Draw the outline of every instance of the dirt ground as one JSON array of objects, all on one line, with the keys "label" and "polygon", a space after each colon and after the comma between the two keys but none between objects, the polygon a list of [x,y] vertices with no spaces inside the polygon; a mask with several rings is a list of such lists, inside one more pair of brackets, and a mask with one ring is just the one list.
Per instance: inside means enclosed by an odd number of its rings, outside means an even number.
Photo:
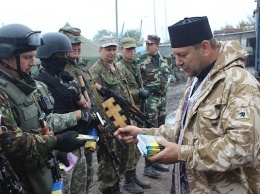
[{"label": "dirt ground", "polygon": [[[170,170],[169,172],[161,172],[161,176],[160,179],[153,179],[146,176],[143,176],[144,163],[144,159],[145,158],[141,157],[138,163],[137,168],[137,176],[139,179],[152,185],[152,189],[147,189],[146,188],[145,193],[154,194],[170,194],[171,184],[171,172],[172,166],[170,165],[169,164]],[[181,84],[171,85],[167,94],[167,116],[166,120],[171,123],[174,115],[174,112],[177,108],[180,100],[183,94],[185,86],[185,83],[179,83]],[[97,183],[97,166],[98,166],[96,157],[94,154],[94,185],[93,187],[89,193],[92,194],[98,194],[102,193],[98,190]],[[130,193],[123,189],[122,185],[123,185],[124,180],[122,180],[121,183],[121,192],[124,194],[130,194]]]}]

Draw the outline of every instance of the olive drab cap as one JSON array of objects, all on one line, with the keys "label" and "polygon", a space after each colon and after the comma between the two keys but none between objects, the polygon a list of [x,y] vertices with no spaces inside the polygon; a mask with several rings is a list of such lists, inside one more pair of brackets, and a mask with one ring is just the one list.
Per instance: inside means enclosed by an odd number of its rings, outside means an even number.
[{"label": "olive drab cap", "polygon": [[148,35],[147,38],[147,40],[143,41],[150,44],[152,43],[157,44],[161,43],[160,42],[160,37],[159,37],[155,35]]},{"label": "olive drab cap", "polygon": [[117,46],[116,39],[115,37],[111,36],[104,36],[99,39],[100,47],[104,47],[103,48],[105,47],[112,46]]},{"label": "olive drab cap", "polygon": [[195,45],[200,43],[204,40],[209,40],[213,38],[213,36],[208,20],[209,19],[205,16],[201,17],[195,17],[185,18],[182,20],[168,27],[169,34],[172,48],[178,48],[182,47]]},{"label": "olive drab cap", "polygon": [[136,42],[133,38],[129,37],[126,37],[120,40],[120,46],[124,48],[136,48],[137,47]]},{"label": "olive drab cap", "polygon": [[70,40],[72,44],[79,43],[85,43],[82,41],[81,34],[81,30],[79,28],[70,26],[68,25],[64,26],[64,27],[59,29],[59,33],[60,32],[66,35]]}]

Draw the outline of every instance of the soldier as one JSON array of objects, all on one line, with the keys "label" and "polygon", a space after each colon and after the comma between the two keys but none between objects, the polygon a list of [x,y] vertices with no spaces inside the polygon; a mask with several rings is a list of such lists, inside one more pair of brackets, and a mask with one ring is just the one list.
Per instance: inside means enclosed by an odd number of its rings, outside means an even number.
[{"label": "soldier", "polygon": [[[49,135],[41,135],[40,132],[46,134],[43,130],[48,130],[47,126],[41,129],[39,120],[41,109],[38,105],[36,82],[29,76],[31,69],[35,64],[34,58],[36,48],[42,44],[42,39],[39,31],[33,31],[26,26],[19,24],[10,24],[0,28],[0,83],[0,95],[1,113],[0,148],[5,151],[5,154],[22,183],[25,193],[34,194],[42,194],[51,193],[52,185],[52,178],[50,170],[47,169],[45,162],[48,154],[54,149],[69,152],[85,144],[85,141],[77,140],[78,133],[74,131],[61,134],[55,136]],[[66,115],[48,114],[48,122],[54,127],[53,123],[57,119],[69,117],[70,115]],[[57,122],[57,128],[63,128],[64,124]]]},{"label": "soldier", "polygon": [[[153,121],[156,127],[157,127],[165,123],[166,113],[166,100],[167,86],[166,88],[168,78],[170,74],[170,70],[167,63],[167,59],[162,57],[158,52],[159,49],[160,39],[157,35],[148,35],[146,42],[146,53],[140,57],[140,66],[143,83],[144,89],[150,91],[150,95],[147,101],[148,107],[149,119]],[[167,172],[170,171],[168,167],[161,164],[157,163],[152,164],[149,160],[145,159],[144,175],[153,178],[159,178],[161,173],[157,171]]]},{"label": "soldier", "polygon": [[[109,88],[113,90],[129,101],[131,100],[131,95],[127,86],[127,81],[122,74],[121,69],[114,65],[114,61],[116,57],[117,51],[117,44],[114,37],[110,36],[105,36],[100,39],[100,59],[89,69],[92,75],[95,82],[101,85],[106,88]],[[120,194],[119,180],[112,167],[110,161],[106,160],[103,154],[98,151],[99,173],[98,171],[99,183],[98,185],[103,194]],[[112,146],[116,149],[118,157],[120,155],[120,160],[119,173],[122,174],[125,172],[128,158],[129,154],[129,150],[128,148],[122,151],[122,149],[118,143],[114,143],[116,144]],[[128,118],[127,122],[130,124],[130,120]],[[113,129],[115,130],[118,128],[114,127]]]},{"label": "soldier", "polygon": [[[136,47],[136,42],[133,38],[127,37],[120,40],[120,50],[122,57],[116,64],[121,70],[124,76],[128,82],[128,86],[136,104],[140,106],[140,98],[146,100],[149,95],[149,91],[143,90],[140,69],[137,65],[137,63],[134,59],[136,53],[135,49]],[[140,193],[144,192],[143,189],[151,188],[151,185],[143,182],[137,178],[136,173],[136,168],[138,161],[140,158],[140,153],[135,144],[129,146],[129,157],[125,174],[125,184],[122,186],[131,193]]]},{"label": "soldier", "polygon": [[162,141],[158,142],[166,148],[163,151],[149,158],[149,160],[168,164],[170,163],[174,164],[173,172],[172,189],[171,193],[175,194],[180,193],[203,193],[207,194],[212,193],[224,193],[228,194],[241,193],[260,193],[260,165],[259,160],[260,146],[259,142],[260,132],[260,111],[259,107],[260,91],[260,86],[258,82],[249,72],[245,70],[244,62],[248,54],[236,41],[217,42],[212,33],[207,17],[193,17],[182,20],[173,25],[168,27],[173,53],[176,58],[176,64],[182,68],[189,76],[183,98],[177,111],[175,125],[171,127],[163,125],[156,129],[143,129],[132,127],[117,130],[116,135],[118,135],[122,132],[127,132],[128,136],[124,139],[131,143],[137,133],[159,134],[163,135],[172,142]]},{"label": "soldier", "polygon": [[[80,87],[74,82],[72,82],[74,78],[68,73],[64,69],[68,62],[67,53],[72,51],[72,47],[69,38],[63,34],[58,32],[51,32],[43,35],[43,39],[44,45],[37,48],[36,55],[41,61],[41,68],[37,71],[33,77],[37,80],[41,81],[46,84],[51,92],[55,102],[54,105],[53,112],[61,114],[79,110],[77,126],[66,129],[76,131],[82,134],[86,134],[87,129],[85,128],[92,122],[92,116],[86,101],[81,93]],[[60,171],[65,185],[65,193],[72,194],[86,193],[87,176],[86,167],[86,159],[84,155],[84,146],[71,152],[77,157],[77,161],[74,167],[68,171]],[[67,164],[67,153],[59,152],[57,158],[64,163]],[[70,90],[71,88],[76,89],[75,93]]]},{"label": "soldier", "polygon": [[[83,79],[85,88],[87,88],[85,90],[89,99],[88,99],[90,103],[92,108],[97,108],[95,97],[93,89],[93,84],[91,76],[87,68],[87,63],[83,62],[83,61],[80,56],[81,50],[81,43],[84,43],[81,39],[81,31],[79,28],[68,26],[66,26],[62,28],[58,31],[64,34],[70,39],[72,46],[73,51],[68,53],[67,55],[68,59],[68,62],[66,66],[65,65],[65,70],[76,79],[77,82],[80,83],[80,79]],[[85,149],[85,153],[87,164],[87,191],[92,192],[93,182],[93,170],[94,172],[92,161],[92,151]]]}]

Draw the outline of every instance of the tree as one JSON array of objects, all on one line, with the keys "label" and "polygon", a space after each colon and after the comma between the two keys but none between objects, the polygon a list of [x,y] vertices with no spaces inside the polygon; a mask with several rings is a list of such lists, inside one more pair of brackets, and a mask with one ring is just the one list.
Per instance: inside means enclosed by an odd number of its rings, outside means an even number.
[{"label": "tree", "polygon": [[103,36],[114,36],[115,38],[115,33],[105,29],[101,29],[103,30],[99,30],[95,36],[94,36],[92,41],[98,45],[99,45],[99,39]]},{"label": "tree", "polygon": [[[143,39],[142,39],[140,31],[137,29],[131,29],[129,30],[128,30],[124,33],[122,38],[126,37],[130,37],[136,40],[137,44],[137,46],[142,46],[143,44]],[[94,37],[93,37],[92,41],[97,44],[99,44],[99,39],[103,36],[112,36],[116,37],[116,34],[113,32],[103,29],[101,31],[100,29]]]},{"label": "tree", "polygon": [[245,22],[244,20],[240,21],[238,25],[237,24],[237,28],[244,29],[242,30],[246,31],[254,29],[255,25],[255,22],[254,17],[250,16],[247,16],[247,20]]},{"label": "tree", "polygon": [[234,28],[233,25],[229,24],[226,23],[225,27],[221,27],[221,30],[229,29],[233,29]]},{"label": "tree", "polygon": [[[236,27],[236,29],[243,29],[244,31],[248,30],[252,30],[254,27],[254,22],[255,24],[254,17],[252,16],[247,16],[246,20],[244,20],[240,21]],[[231,29],[235,28],[230,24],[228,24],[226,23],[225,27],[221,27],[221,30]]]}]

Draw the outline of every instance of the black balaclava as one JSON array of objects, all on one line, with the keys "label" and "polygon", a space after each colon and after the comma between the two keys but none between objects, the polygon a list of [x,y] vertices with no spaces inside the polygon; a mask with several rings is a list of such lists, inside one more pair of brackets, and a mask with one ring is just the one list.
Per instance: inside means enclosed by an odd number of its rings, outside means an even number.
[{"label": "black balaclava", "polygon": [[47,72],[54,76],[54,75],[58,75],[63,72],[65,67],[68,62],[68,59],[66,58],[61,57],[57,57],[53,55],[52,57],[45,59],[41,59],[41,64]]}]

